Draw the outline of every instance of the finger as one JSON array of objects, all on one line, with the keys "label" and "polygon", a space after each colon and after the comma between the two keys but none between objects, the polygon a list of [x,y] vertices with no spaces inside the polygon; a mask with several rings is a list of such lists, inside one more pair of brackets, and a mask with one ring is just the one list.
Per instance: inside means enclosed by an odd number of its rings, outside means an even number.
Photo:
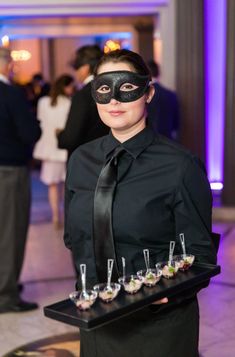
[{"label": "finger", "polygon": [[166,296],[165,298],[158,300],[153,303],[154,304],[158,305],[159,304],[163,304],[168,303],[168,299]]}]

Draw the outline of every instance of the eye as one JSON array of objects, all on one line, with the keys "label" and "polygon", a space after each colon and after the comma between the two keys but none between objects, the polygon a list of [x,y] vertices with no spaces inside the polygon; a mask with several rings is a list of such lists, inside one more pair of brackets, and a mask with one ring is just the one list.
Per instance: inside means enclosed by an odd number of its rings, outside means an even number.
[{"label": "eye", "polygon": [[99,93],[104,94],[111,92],[110,91],[110,87],[106,85],[101,85],[96,91]]},{"label": "eye", "polygon": [[134,90],[138,88],[139,87],[135,85],[130,83],[123,83],[125,84],[121,85],[120,90],[123,91],[127,92],[130,91]]}]

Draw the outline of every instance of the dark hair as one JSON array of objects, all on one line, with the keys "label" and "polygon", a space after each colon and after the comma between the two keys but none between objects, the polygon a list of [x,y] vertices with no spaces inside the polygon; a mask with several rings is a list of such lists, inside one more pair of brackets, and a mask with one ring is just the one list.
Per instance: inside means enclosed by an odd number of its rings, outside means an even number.
[{"label": "dark hair", "polygon": [[32,80],[35,81],[39,81],[43,80],[43,76],[42,73],[37,73],[33,75]]},{"label": "dark hair", "polygon": [[157,63],[152,59],[148,61],[147,64],[150,70],[152,77],[157,77],[155,78],[159,77],[160,73],[160,69],[158,63]]},{"label": "dark hair", "polygon": [[100,59],[102,57],[103,53],[99,46],[97,45],[85,45],[78,49],[77,50],[75,54],[74,58],[70,63],[73,68],[73,69],[77,70],[78,69],[82,66],[86,64],[90,65],[90,69],[91,75],[94,71],[94,69],[97,63]]},{"label": "dark hair", "polygon": [[115,63],[123,62],[129,64],[133,69],[136,73],[143,75],[149,75],[149,76],[151,80],[151,75],[149,70],[147,66],[141,56],[135,52],[125,49],[117,49],[119,50],[112,51],[104,55],[103,56],[97,65],[95,69],[95,75],[97,75],[98,70],[100,66],[106,63],[112,62]]},{"label": "dark hair", "polygon": [[64,74],[60,76],[59,76],[53,84],[50,91],[51,102],[51,106],[55,106],[57,103],[57,99],[59,95],[65,95],[64,90],[64,88],[74,82],[74,78],[68,74]]}]

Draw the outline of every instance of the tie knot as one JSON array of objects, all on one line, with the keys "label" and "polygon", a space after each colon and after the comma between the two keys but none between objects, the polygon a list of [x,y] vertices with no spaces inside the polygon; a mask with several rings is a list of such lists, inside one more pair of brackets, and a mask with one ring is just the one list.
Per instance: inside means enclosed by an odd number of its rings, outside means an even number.
[{"label": "tie knot", "polygon": [[117,165],[118,158],[126,151],[122,146],[117,146],[119,147],[116,147],[113,154],[111,158],[111,161],[114,161],[114,164]]}]

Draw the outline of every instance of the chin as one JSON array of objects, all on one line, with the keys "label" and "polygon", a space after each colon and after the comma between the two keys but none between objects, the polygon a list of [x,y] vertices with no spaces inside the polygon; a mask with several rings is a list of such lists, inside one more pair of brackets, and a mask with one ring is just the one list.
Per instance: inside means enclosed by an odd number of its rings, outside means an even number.
[{"label": "chin", "polygon": [[110,120],[103,120],[103,123],[112,129],[118,130],[122,130],[120,129],[125,128],[126,124],[126,123],[121,122],[121,121],[120,117],[119,119],[113,120],[114,119]]},{"label": "chin", "polygon": [[124,132],[130,129],[130,127],[126,126],[113,126],[111,127],[110,125],[111,130],[118,132]]}]

